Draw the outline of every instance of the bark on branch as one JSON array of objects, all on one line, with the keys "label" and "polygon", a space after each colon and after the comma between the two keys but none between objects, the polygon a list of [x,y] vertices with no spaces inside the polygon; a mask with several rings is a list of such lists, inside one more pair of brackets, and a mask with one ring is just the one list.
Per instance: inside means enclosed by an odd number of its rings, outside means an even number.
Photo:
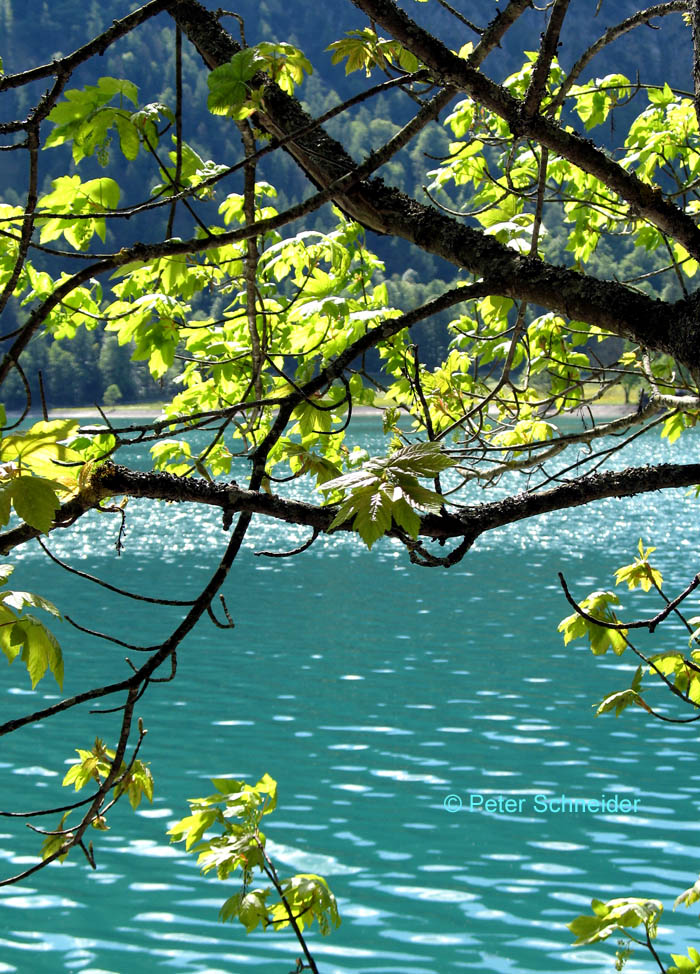
[{"label": "bark on branch", "polygon": [[598,179],[615,192],[642,216],[683,244],[692,255],[700,256],[700,231],[692,217],[664,198],[658,188],[642,181],[635,174],[624,169],[589,140],[575,132],[568,131],[555,121],[538,114],[529,116],[523,103],[454,53],[441,42],[414,22],[390,0],[351,0],[354,4],[416,55],[430,70],[436,80],[456,87],[505,120],[515,135],[534,140]]},{"label": "bark on branch", "polygon": [[[655,351],[669,353],[693,372],[700,371],[699,300],[692,298],[672,304],[656,300],[617,283],[595,279],[581,273],[521,255],[490,237],[408,196],[378,179],[361,179],[333,194],[334,202],[351,217],[376,232],[398,236],[477,275],[489,277],[491,293],[524,300],[566,316],[592,323]],[[597,176],[636,207],[638,211],[684,244],[689,252],[700,251],[700,229],[674,205],[664,200],[659,191],[626,172],[589,142],[539,115],[527,121],[528,135]],[[324,189],[358,168],[343,146],[318,127],[309,132],[312,121],[297,102],[267,78],[259,77],[256,82],[262,86],[264,110],[254,116],[257,125],[278,139],[289,139],[284,146],[315,185]],[[522,106],[505,91],[417,27],[388,0],[352,0],[409,45],[446,83],[459,85],[516,126],[522,122]],[[171,8],[172,16],[211,69],[226,62],[241,48],[197,0],[181,0]],[[288,138],[298,131],[307,132],[300,138]]]},{"label": "bark on branch", "polygon": [[[587,504],[606,498],[620,498],[665,489],[691,486],[700,483],[700,464],[664,464],[654,467],[628,468],[580,477],[544,491],[518,494],[499,501],[469,506],[454,505],[439,515],[426,515],[421,518],[420,536],[442,542],[452,538],[465,538],[472,544],[482,533],[532,517]],[[258,514],[294,525],[306,526],[320,532],[327,532],[338,507],[317,505],[242,488],[236,482],[218,483],[196,478],[185,478],[162,472],[140,472],[107,461],[96,470],[86,488],[60,508],[54,522],[54,528],[66,527],[108,497],[126,496],[217,507],[227,514]],[[5,555],[15,547],[39,536],[40,532],[28,525],[24,524],[0,535],[0,554]],[[347,522],[334,530],[351,531],[351,523]]]}]

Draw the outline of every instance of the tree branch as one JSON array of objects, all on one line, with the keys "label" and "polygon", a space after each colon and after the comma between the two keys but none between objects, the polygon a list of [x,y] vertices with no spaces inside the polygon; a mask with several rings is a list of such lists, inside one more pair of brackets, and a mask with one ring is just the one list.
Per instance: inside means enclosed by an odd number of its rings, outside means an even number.
[{"label": "tree branch", "polygon": [[[297,101],[264,76],[254,79],[263,89],[264,110],[254,116],[257,125],[285,143],[285,147],[316,186],[338,188],[330,194],[338,206],[357,221],[378,232],[398,236],[477,275],[487,275],[492,283],[491,293],[528,301],[559,313],[593,323],[610,332],[671,355],[692,370],[700,369],[700,342],[697,337],[698,301],[692,298],[673,305],[649,297],[616,282],[596,280],[581,273],[520,255],[491,237],[422,204],[380,181],[361,178],[343,184],[343,175],[358,171],[354,160],[321,127],[310,130],[312,121]],[[700,253],[700,231],[691,218],[663,199],[658,191],[625,171],[588,142],[538,115],[530,123],[529,135],[596,175],[635,205],[638,211],[660,226],[667,225],[669,234]],[[517,126],[521,123],[521,104],[415,25],[388,0],[352,0],[365,12],[399,31],[399,40],[412,42],[418,37],[416,53],[435,62],[445,55],[439,71],[433,62],[435,76],[473,92],[474,97]],[[227,61],[241,48],[196,0],[181,0],[172,15],[211,69]],[[287,138],[294,130],[308,133],[298,138]]]},{"label": "tree branch", "polygon": [[[453,505],[452,513],[428,514],[421,518],[420,535],[440,541],[459,537],[468,538],[472,544],[483,533],[542,514],[585,505],[606,498],[618,498],[667,489],[692,486],[700,483],[700,464],[664,464],[654,467],[635,467],[582,476],[552,488],[534,493],[520,493],[502,500],[478,505]],[[258,514],[291,524],[304,526],[326,533],[337,511],[337,506],[316,505],[243,488],[234,483],[219,483],[160,472],[145,473],[107,462],[95,471],[85,492],[61,507],[54,523],[54,529],[65,525],[67,508],[71,513],[71,520],[75,520],[77,508],[84,514],[106,497],[118,495],[216,507],[233,513]],[[0,555],[40,534],[27,524],[0,535]],[[348,531],[353,530],[349,521],[334,530]],[[123,683],[111,690],[123,688]]]},{"label": "tree branch", "polygon": [[540,115],[527,117],[523,104],[497,84],[475,69],[413,21],[390,0],[351,0],[355,5],[383,27],[428,66],[437,81],[457,87],[506,121],[514,134],[535,140],[595,177],[620,196],[642,216],[680,242],[693,256],[700,257],[700,231],[692,217],[664,198],[659,189],[643,182],[635,174],[625,170],[591,142],[574,132],[567,131],[555,122]]}]

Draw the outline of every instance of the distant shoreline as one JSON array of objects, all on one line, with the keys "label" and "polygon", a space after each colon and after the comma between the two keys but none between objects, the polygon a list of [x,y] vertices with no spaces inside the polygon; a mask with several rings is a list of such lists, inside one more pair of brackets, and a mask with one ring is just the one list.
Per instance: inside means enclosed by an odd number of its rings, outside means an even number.
[{"label": "distant shoreline", "polygon": [[[576,413],[567,414],[566,419],[584,419],[591,416],[597,421],[611,420],[634,414],[635,404],[594,404]],[[114,420],[137,419],[154,419],[161,414],[161,410],[154,406],[116,407],[102,408],[105,416]],[[84,407],[68,407],[64,409],[58,408],[49,410],[49,419],[100,419],[99,414],[94,408]],[[358,406],[353,409],[353,416],[362,417],[374,416],[379,418],[384,411],[382,407]],[[553,419],[558,417],[543,417]]]}]

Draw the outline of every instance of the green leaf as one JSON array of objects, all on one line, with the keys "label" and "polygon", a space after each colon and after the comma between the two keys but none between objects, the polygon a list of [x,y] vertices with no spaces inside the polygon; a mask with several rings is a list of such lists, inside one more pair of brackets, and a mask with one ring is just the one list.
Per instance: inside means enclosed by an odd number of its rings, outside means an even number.
[{"label": "green leaf", "polygon": [[316,919],[323,936],[328,935],[331,930],[331,924],[336,927],[341,923],[335,898],[324,879],[314,874],[298,874],[283,882],[282,887],[284,899],[272,907],[270,913],[273,926],[276,931],[289,925],[289,909],[295,918],[300,930],[309,925]]},{"label": "green leaf", "polygon": [[377,539],[381,537],[391,528],[393,507],[391,493],[385,485],[380,485],[378,490],[367,489],[354,495],[354,499],[358,504],[358,508],[353,525],[369,549]]},{"label": "green leaf", "polygon": [[[39,204],[42,214],[55,213],[57,217],[51,218],[44,215],[36,221],[41,228],[41,243],[54,240],[63,235],[76,250],[86,249],[95,233],[104,243],[106,232],[104,217],[98,215],[117,208],[121,192],[119,186],[113,179],[106,177],[90,180],[83,183],[78,175],[60,177],[52,182],[53,191],[40,199]],[[96,214],[93,219],[87,218],[89,214]]]},{"label": "green leaf", "polygon": [[[68,832],[67,834],[46,836],[41,846],[40,853],[42,860],[46,860],[60,851],[72,837],[72,833]],[[66,820],[70,813],[68,810],[63,815],[57,825],[52,831],[56,832],[63,831]],[[68,855],[68,850],[56,857],[58,861],[62,863]]]},{"label": "green leaf", "polygon": [[663,906],[659,901],[639,898],[617,898],[604,903],[597,899],[592,900],[593,916],[582,915],[567,925],[576,938],[574,945],[579,946],[595,943],[605,939],[614,933],[625,932],[625,928],[644,925],[650,938],[655,937],[658,920],[663,910]]},{"label": "green leaf", "polygon": [[[20,591],[9,591],[5,592],[0,592],[0,602],[20,613],[25,607],[30,606],[47,611],[55,616],[60,617],[60,612],[53,603],[37,594]],[[13,566],[0,566],[0,570],[10,568],[4,579],[0,577],[0,584],[4,584],[13,569]]]},{"label": "green leaf", "polygon": [[28,467],[33,472],[42,474],[50,471],[50,475],[57,479],[59,470],[55,465],[45,468],[42,464],[53,464],[57,461],[64,463],[79,459],[65,442],[77,432],[78,424],[73,420],[54,420],[35,423],[31,428],[19,434],[14,434],[0,438],[0,460],[4,463],[17,461],[22,466]]},{"label": "green leaf", "polygon": [[11,664],[20,655],[30,676],[33,690],[49,669],[53,675],[59,687],[62,688],[63,676],[63,663],[61,647],[53,635],[40,620],[29,614],[19,617],[10,609],[0,604],[0,647]]},{"label": "green leaf", "polygon": [[353,517],[353,525],[369,548],[381,537],[389,531],[394,521],[412,537],[417,537],[420,521],[411,506],[439,514],[444,502],[441,495],[420,485],[416,477],[433,477],[453,465],[454,461],[443,451],[438,443],[426,442],[403,447],[386,458],[372,458],[359,469],[327,481],[320,486],[323,491],[334,490],[350,491],[349,495],[341,504],[329,528],[331,531]]},{"label": "green leaf", "polygon": [[42,622],[31,615],[27,615],[13,627],[13,640],[21,641],[23,645],[22,659],[26,666],[34,689],[49,669],[54,677],[59,688],[62,689],[64,671],[62,653],[59,643]]},{"label": "green leaf", "polygon": [[167,830],[167,834],[173,836],[170,842],[177,842],[185,840],[185,847],[188,852],[203,836],[210,827],[218,820],[219,816],[216,808],[195,813],[182,819]]},{"label": "green leaf", "polygon": [[666,968],[667,974],[698,974],[700,971],[700,953],[693,948],[688,948],[688,956],[675,954],[670,954],[676,965]]},{"label": "green leaf", "polygon": [[407,446],[392,454],[390,458],[390,466],[423,477],[432,477],[453,466],[455,461],[443,451],[439,443],[431,442],[423,442]]},{"label": "green leaf", "polygon": [[627,630],[610,629],[605,626],[606,622],[617,623],[617,617],[610,607],[613,604],[619,604],[619,599],[613,591],[598,591],[591,594],[580,603],[580,608],[589,615],[601,622],[592,622],[578,613],[573,613],[559,623],[558,630],[564,634],[565,645],[576,638],[588,638],[593,655],[603,655],[611,648],[616,655],[621,655],[627,646],[626,639]]},{"label": "green leaf", "polygon": [[391,512],[393,520],[411,537],[415,539],[418,537],[420,526],[420,517],[409,505],[403,497],[399,497],[392,505]]},{"label": "green leaf", "polygon": [[700,876],[691,887],[687,889],[677,897],[674,903],[674,910],[681,904],[688,907],[700,900]]},{"label": "green leaf", "polygon": [[271,890],[268,888],[263,890],[259,889],[251,890],[244,893],[240,892],[226,900],[219,911],[219,918],[223,923],[237,919],[243,924],[247,933],[253,932],[259,924],[265,929],[268,924],[268,912],[265,901]]},{"label": "green leaf", "polygon": [[121,151],[127,160],[134,160],[138,155],[140,148],[140,142],[138,130],[131,118],[125,118],[118,115],[115,119],[115,124],[117,129]]},{"label": "green leaf", "polygon": [[207,101],[208,110],[214,115],[227,115],[241,108],[248,99],[250,90],[248,83],[264,66],[264,62],[255,48],[248,48],[235,54],[229,62],[214,69],[208,76],[209,95]]},{"label": "green leaf", "polygon": [[[55,126],[46,139],[47,148],[73,141],[73,159],[77,164],[85,157],[95,154],[102,165],[108,160],[111,127],[116,126],[119,132],[121,148],[127,158],[132,158],[133,143],[130,136],[126,138],[127,126],[131,125],[130,113],[124,104],[125,99],[136,105],[139,92],[133,83],[126,80],[103,77],[98,80],[98,85],[66,91],[65,99],[56,104],[48,116]],[[118,98],[117,105],[108,105],[114,98]]]},{"label": "green leaf", "polygon": [[55,491],[61,487],[57,482],[29,476],[19,476],[11,482],[11,495],[13,505],[18,515],[28,524],[43,533],[48,533],[52,526],[56,512],[61,505]]},{"label": "green leaf", "polygon": [[647,89],[647,96],[651,104],[662,107],[667,106],[675,100],[675,96],[667,82],[666,82],[662,88],[657,89],[651,88]]}]

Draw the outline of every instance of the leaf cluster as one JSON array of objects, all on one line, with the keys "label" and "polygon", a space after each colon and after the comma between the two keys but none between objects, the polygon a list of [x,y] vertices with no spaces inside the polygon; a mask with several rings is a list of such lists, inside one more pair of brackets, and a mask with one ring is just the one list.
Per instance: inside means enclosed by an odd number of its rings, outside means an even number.
[{"label": "leaf cluster", "polygon": [[[212,779],[216,792],[206,797],[189,800],[190,814],[167,830],[172,842],[184,841],[186,850],[198,855],[198,863],[205,874],[214,868],[219,879],[226,880],[235,869],[242,872],[243,888],[224,902],[219,915],[222,922],[237,920],[250,932],[260,926],[264,929],[280,930],[292,923],[299,932],[316,920],[323,935],[340,923],[336,901],[323,877],[312,874],[300,874],[281,880],[266,850],[266,836],[259,830],[262,818],[275,810],[277,798],[277,783],[266,773],[254,787],[241,780],[225,778]],[[272,884],[264,888],[249,889],[256,871],[266,875]],[[206,834],[213,829],[222,830],[219,835],[207,839]]]},{"label": "leaf cluster", "polygon": [[407,73],[418,71],[420,63],[414,54],[397,41],[379,36],[371,27],[351,31],[341,40],[332,43],[327,49],[333,52],[332,61],[333,65],[345,62],[345,75],[364,69],[366,77],[370,77],[374,68],[379,68],[385,72],[391,66],[395,66]]},{"label": "leaf cluster", "polygon": [[405,446],[385,458],[373,458],[357,470],[325,482],[322,486],[323,491],[342,491],[345,495],[330,526],[330,531],[353,518],[353,527],[369,548],[395,524],[413,538],[417,537],[420,527],[420,517],[414,508],[438,514],[445,503],[442,495],[421,485],[418,478],[435,477],[455,463],[434,441]]},{"label": "leaf cluster", "polygon": [[23,611],[28,608],[39,608],[60,619],[59,610],[50,601],[39,595],[23,591],[9,590],[4,587],[13,571],[13,566],[5,564],[0,566],[0,640],[0,648],[10,663],[19,657],[26,667],[34,690],[47,671],[51,672],[60,689],[62,688],[64,669],[61,647],[55,637],[39,618]]},{"label": "leaf cluster", "polygon": [[207,104],[210,112],[215,115],[226,115],[240,121],[250,116],[261,104],[261,93],[250,84],[258,73],[264,72],[287,93],[291,95],[295,86],[303,81],[304,74],[312,74],[312,65],[300,50],[288,43],[263,42],[238,52],[226,63],[212,70],[208,77],[209,94]]},{"label": "leaf cluster", "polygon": [[[593,592],[578,605],[585,615],[575,612],[561,621],[558,630],[563,633],[565,644],[576,638],[586,638],[594,655],[604,655],[610,648],[619,656],[629,647],[644,663],[636,668],[630,687],[606,695],[597,707],[596,715],[612,712],[618,717],[629,705],[635,705],[650,713],[654,713],[642,696],[643,689],[642,682],[645,673],[659,678],[680,697],[693,706],[700,707],[700,651],[697,647],[700,617],[688,619],[690,653],[686,654],[678,650],[668,650],[645,656],[631,645],[628,628],[609,628],[619,625],[617,615],[611,607],[620,603],[614,592]],[[664,599],[662,574],[649,560],[656,548],[645,546],[640,538],[638,545],[638,553],[633,562],[616,570],[616,585],[626,583],[629,590],[641,588],[646,594],[653,589]]]},{"label": "leaf cluster", "polygon": [[[116,753],[113,749],[106,747],[101,739],[97,738],[91,750],[76,749],[80,760],[72,764],[61,783],[66,787],[72,784],[77,792],[92,781],[99,785],[112,774]],[[152,802],[154,785],[153,778],[148,766],[137,758],[128,766],[122,761],[112,796],[116,802],[123,794],[127,796],[132,809],[137,810],[143,797]]]},{"label": "leaf cluster", "polygon": [[[72,420],[40,421],[24,432],[0,436],[0,525],[9,524],[12,509],[25,522],[42,533],[48,533],[53,523],[55,514],[60,506],[60,497],[67,497],[78,488],[80,479],[78,468],[68,466],[81,458],[67,442],[77,429],[77,423]],[[5,425],[4,410],[0,407],[0,422]]]},{"label": "leaf cluster", "polygon": [[606,939],[612,934],[621,932],[626,933],[626,928],[634,928],[642,925],[650,938],[655,938],[659,919],[663,910],[663,904],[657,900],[641,898],[616,898],[606,902],[596,899],[592,900],[592,915],[581,915],[567,925],[576,938],[573,945],[578,946],[593,944]]}]

